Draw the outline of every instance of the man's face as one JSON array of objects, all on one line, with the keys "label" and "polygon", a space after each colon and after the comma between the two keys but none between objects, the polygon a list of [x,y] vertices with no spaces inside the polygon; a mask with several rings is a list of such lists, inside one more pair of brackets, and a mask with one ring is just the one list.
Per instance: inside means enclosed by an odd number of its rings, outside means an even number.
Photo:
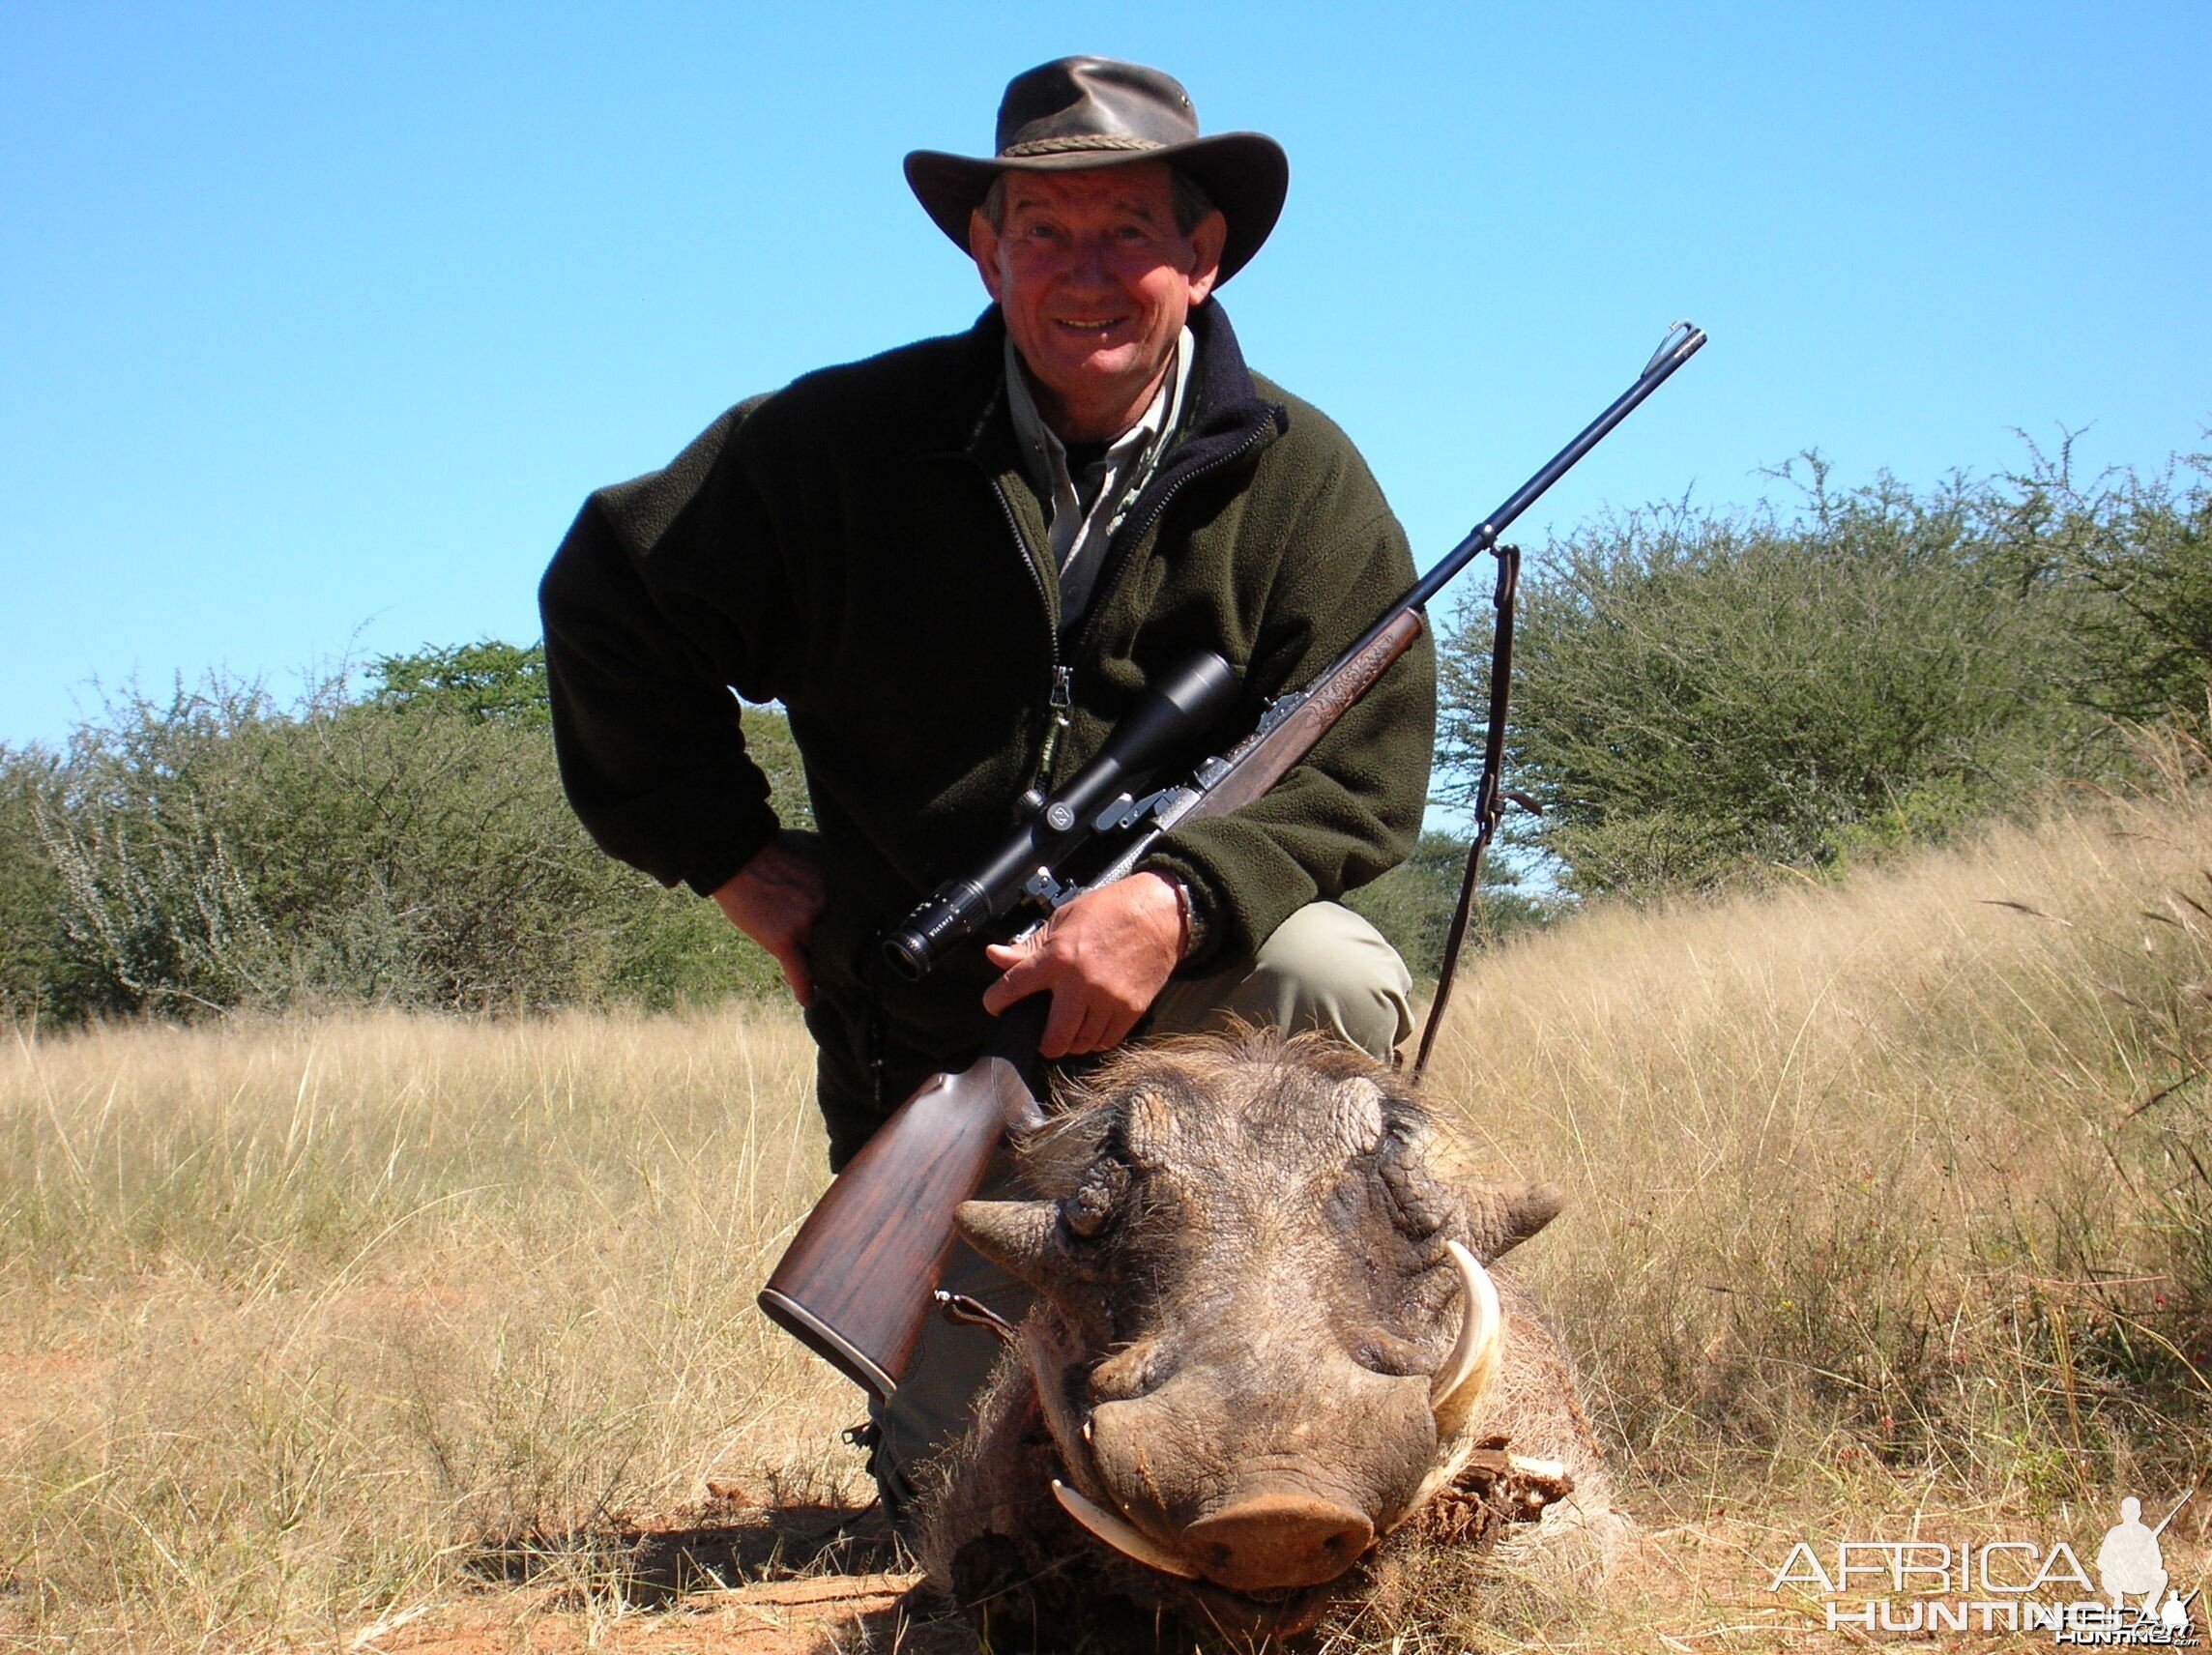
[{"label": "man's face", "polygon": [[1186,235],[1176,226],[1171,168],[1162,161],[1062,172],[1005,174],[1004,226],[995,230],[979,212],[971,220],[971,247],[986,287],[1003,310],[1009,335],[1040,391],[1041,409],[1063,440],[1094,441],[1114,439],[1140,419],[1164,373],[1189,310],[1204,301],[1216,280],[1226,227],[1220,213],[1211,213]]}]

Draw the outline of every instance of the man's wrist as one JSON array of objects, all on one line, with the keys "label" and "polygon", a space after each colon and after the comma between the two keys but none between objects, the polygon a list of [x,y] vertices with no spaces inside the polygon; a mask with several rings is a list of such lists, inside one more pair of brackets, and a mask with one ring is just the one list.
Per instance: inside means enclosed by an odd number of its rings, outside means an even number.
[{"label": "man's wrist", "polygon": [[1178,966],[1190,959],[1201,947],[1203,920],[1199,900],[1190,883],[1179,874],[1161,870],[1150,870],[1167,884],[1175,898],[1179,924],[1177,953]]},{"label": "man's wrist", "polygon": [[1165,949],[1171,973],[1187,957],[1192,932],[1190,896],[1179,875],[1167,869],[1138,869],[1112,886],[1124,912],[1141,921],[1146,931]]}]

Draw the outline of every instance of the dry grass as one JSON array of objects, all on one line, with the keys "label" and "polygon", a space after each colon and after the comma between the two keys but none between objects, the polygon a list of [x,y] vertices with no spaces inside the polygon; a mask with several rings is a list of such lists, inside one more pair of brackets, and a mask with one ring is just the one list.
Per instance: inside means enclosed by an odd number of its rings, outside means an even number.
[{"label": "dry grass", "polygon": [[444,1592],[490,1549],[537,1550],[586,1573],[596,1561],[572,1537],[697,1500],[709,1476],[751,1479],[768,1467],[792,1496],[836,1493],[853,1468],[834,1433],[859,1412],[851,1392],[759,1319],[750,1301],[773,1253],[824,1177],[806,1038],[790,1018],[737,1009],[709,1018],[478,1024],[392,1016],[193,1030],[139,1028],[15,1043],[0,1059],[0,1632],[148,1650],[326,1643],[393,1610]]},{"label": "dry grass", "polygon": [[[1526,1262],[1579,1350],[1650,1545],[1615,1592],[1596,1601],[1530,1576],[1470,1599],[1447,1559],[1414,1563],[1398,1594],[1333,1640],[1338,1648],[1759,1648],[1833,1642],[1762,1587],[1795,1537],[2009,1532],[2029,1522],[2092,1542],[2117,1491],[2180,1494],[2203,1457],[2212,1307],[2203,988],[2212,963],[2212,804],[2178,790],[2158,803],[2107,803],[1853,883],[1674,913],[1602,912],[1483,959],[1435,1076],[1496,1164],[1567,1184],[1574,1204]],[[804,1035],[786,1014],[740,1008],[699,1018],[465,1023],[393,1016],[14,1038],[0,1056],[0,1647],[164,1650],[345,1646],[359,1627],[422,1604],[451,1604],[501,1560],[550,1568],[586,1609],[574,1640],[634,1643],[611,1535],[626,1522],[696,1508],[711,1478],[800,1503],[857,1494],[857,1458],[834,1441],[858,1400],[750,1309],[768,1262],[823,1178]]]}]

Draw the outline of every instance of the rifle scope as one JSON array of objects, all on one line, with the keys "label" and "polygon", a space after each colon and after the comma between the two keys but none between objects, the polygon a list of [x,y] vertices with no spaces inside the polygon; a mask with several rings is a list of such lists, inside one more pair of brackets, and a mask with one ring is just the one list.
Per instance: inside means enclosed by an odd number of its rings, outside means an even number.
[{"label": "rifle scope", "polygon": [[1239,690],[1234,669],[1217,653],[1202,652],[1156,682],[1128,715],[1120,721],[1100,751],[1033,815],[982,867],[972,875],[946,882],[880,941],[890,966],[912,981],[923,978],[947,949],[1017,907],[1040,874],[1049,882],[1052,865],[1095,829],[1094,814],[1121,805],[1138,778],[1208,731],[1233,706]]}]

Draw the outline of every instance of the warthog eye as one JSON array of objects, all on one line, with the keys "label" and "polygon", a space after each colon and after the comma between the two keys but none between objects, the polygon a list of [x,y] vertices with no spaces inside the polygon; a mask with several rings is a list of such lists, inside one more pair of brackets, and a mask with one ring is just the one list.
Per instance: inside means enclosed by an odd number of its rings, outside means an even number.
[{"label": "warthog eye", "polygon": [[1108,1158],[1095,1163],[1080,1187],[1062,1201],[1061,1207],[1062,1221],[1071,1234],[1088,1239],[1101,1234],[1111,1223],[1126,1192],[1130,1176],[1128,1168],[1120,1160]]}]

